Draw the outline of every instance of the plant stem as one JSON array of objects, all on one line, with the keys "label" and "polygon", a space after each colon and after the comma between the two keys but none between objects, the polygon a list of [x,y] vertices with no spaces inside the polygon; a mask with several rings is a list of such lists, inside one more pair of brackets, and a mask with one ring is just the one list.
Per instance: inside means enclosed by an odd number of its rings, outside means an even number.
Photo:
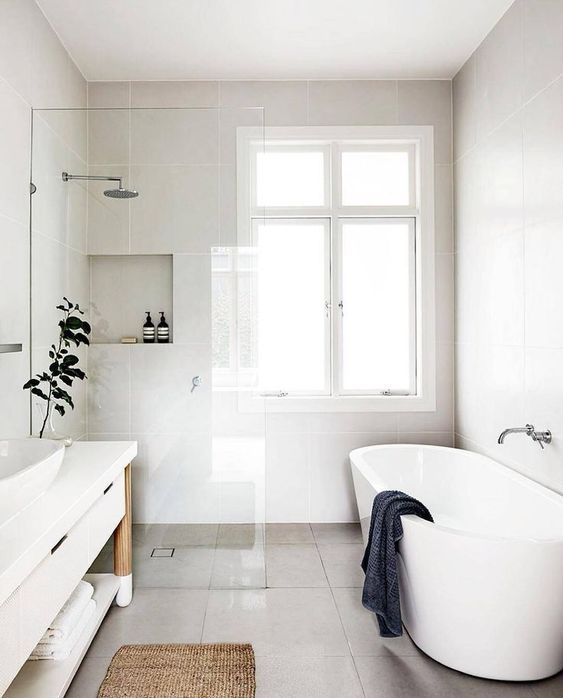
[{"label": "plant stem", "polygon": [[[40,440],[43,436],[43,435],[50,413],[50,405],[52,397],[52,387],[53,377],[51,374],[51,378],[49,382],[49,391],[46,410],[46,413],[39,435]],[[60,331],[59,339],[59,343],[55,359],[59,358],[62,347],[64,330],[64,326]],[[65,328],[69,315],[69,311],[66,311],[66,316],[64,322]]]}]

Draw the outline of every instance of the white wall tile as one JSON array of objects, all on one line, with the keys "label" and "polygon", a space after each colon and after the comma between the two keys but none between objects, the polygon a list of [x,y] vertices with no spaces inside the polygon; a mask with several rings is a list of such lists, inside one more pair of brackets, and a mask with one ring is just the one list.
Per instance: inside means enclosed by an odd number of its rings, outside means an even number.
[{"label": "white wall tile", "polygon": [[0,113],[2,117],[2,127],[0,131],[0,151],[2,155],[0,163],[0,213],[24,224],[29,221],[29,173],[30,151],[30,112],[29,108],[18,94],[5,82],[0,79]]},{"label": "white wall tile", "polygon": [[93,109],[107,109],[130,108],[130,83],[122,81],[115,81],[113,82],[88,82],[88,108]]},{"label": "white wall tile", "polygon": [[130,161],[130,114],[128,110],[113,109],[91,110],[88,116],[88,165],[124,164],[128,165]]},{"label": "white wall tile", "polygon": [[563,391],[563,349],[530,348],[526,348],[525,359],[525,402],[526,418],[540,430],[548,429],[558,436],[563,435],[563,402],[561,398]]},{"label": "white wall tile", "polygon": [[219,118],[217,109],[139,109],[131,112],[131,163],[143,165],[218,164],[219,160],[218,140]]},{"label": "white wall tile", "polygon": [[264,125],[269,126],[280,126],[305,125],[307,117],[307,81],[225,81],[220,83],[220,105],[230,110],[251,107],[264,107]]},{"label": "white wall tile", "polygon": [[22,389],[23,385],[29,377],[29,352],[27,349],[21,353],[3,354],[0,363],[0,384],[2,388],[0,392],[0,438],[24,438],[29,435],[30,423],[29,416],[30,406],[29,392]]},{"label": "white wall tile", "polygon": [[216,165],[181,165],[177,166],[135,166],[131,168],[131,178],[139,192],[139,197],[131,201],[131,252],[140,254],[161,253],[209,253],[211,247],[219,244],[218,202],[219,171]]},{"label": "white wall tile", "polygon": [[174,315],[175,319],[174,330],[174,343],[181,343],[198,342],[211,343],[211,315],[212,309],[211,286],[211,255],[203,254],[176,254],[173,258],[173,274],[174,282],[173,289]]},{"label": "white wall tile", "polygon": [[[88,204],[87,213],[88,223],[87,227],[88,249],[89,254],[127,254],[130,250],[130,232],[131,200],[114,199],[104,196],[103,191],[116,185],[108,182],[98,181],[87,182]],[[129,177],[129,169],[127,165],[88,166],[88,174],[95,176],[103,176],[122,177],[123,187],[137,189],[137,183]]]},{"label": "white wall tile", "polygon": [[310,474],[309,435],[305,433],[295,434],[289,440],[286,434],[279,433],[275,434],[268,433],[266,451],[266,513],[268,522],[309,522]]},{"label": "white wall tile", "polygon": [[561,39],[563,32],[563,4],[558,0],[529,0],[523,4],[524,20],[524,99],[529,99],[563,73],[563,43]]},{"label": "white wall tile", "polygon": [[563,277],[562,273],[563,253],[563,237],[561,231],[563,219],[528,226],[525,231],[525,273],[526,285],[525,308],[525,337],[527,346],[558,348],[563,348],[563,318],[561,314],[561,300],[563,292]]},{"label": "white wall tile", "polygon": [[398,114],[397,93],[397,81],[340,81],[309,81],[309,102],[308,121],[310,125],[381,125],[397,123]]},{"label": "white wall tile", "polygon": [[477,108],[476,57],[474,53],[466,62],[454,78],[452,83],[453,97],[453,129],[454,159],[457,160],[475,145],[477,140]]},{"label": "white wall tile", "polygon": [[211,435],[160,434],[150,435],[133,433],[131,438],[138,441],[139,452],[133,463],[132,491],[133,495],[133,514],[135,523],[214,523],[220,521],[220,498],[219,483],[213,479],[211,451]]},{"label": "white wall tile", "polygon": [[372,434],[367,433],[345,434],[312,434],[310,446],[311,462],[311,475],[310,522],[326,522],[337,521],[344,522],[357,521],[358,517],[349,460],[349,452],[356,448],[371,445],[397,442],[396,432]]},{"label": "white wall tile", "polygon": [[[9,332],[21,331],[20,325],[29,325],[29,189],[31,129],[31,107],[38,109],[46,107],[85,107],[86,84],[34,0],[4,0],[0,5],[0,112],[1,116],[0,147],[2,158],[0,165],[0,237],[9,269],[3,269],[2,277],[11,287],[0,302],[0,327]],[[19,340],[24,342],[24,353],[3,356],[0,362],[0,422],[5,436],[23,436],[29,432],[29,395],[20,388],[29,376],[28,328]],[[70,289],[82,295],[83,286],[88,286],[88,268],[80,259],[72,260],[72,269],[67,265],[72,255],[61,255],[55,243],[43,238],[40,253],[47,252],[41,272],[36,258],[33,290],[39,305],[58,288],[58,279],[49,275],[59,273],[69,279]],[[50,124],[78,155],[83,152],[85,132],[82,118],[51,114]],[[74,236],[69,238],[78,249],[82,246],[84,228],[80,224],[82,214],[80,205],[71,205],[67,212],[67,218],[59,221],[59,228],[68,237],[70,230],[64,226],[69,220]],[[84,387],[76,386],[77,413],[69,417],[69,429],[77,436],[85,430]],[[13,317],[17,310],[19,320]],[[14,220],[21,225],[14,227]]]},{"label": "white wall tile", "polygon": [[4,0],[0,4],[0,26],[2,30],[2,41],[0,41],[0,75],[31,105],[32,55],[30,48],[30,30],[38,11],[36,3],[31,0]]},{"label": "white wall tile", "polygon": [[[211,380],[210,367],[211,363],[209,346],[199,344],[187,345],[137,345],[131,353],[131,431],[144,434],[157,433],[209,433],[211,428]],[[195,392],[191,393],[192,378],[197,375],[201,376],[202,383]]]},{"label": "white wall tile", "polygon": [[437,253],[450,253],[454,251],[453,216],[453,194],[452,189],[453,167],[450,165],[435,165],[435,248]]},{"label": "white wall tile", "polygon": [[110,433],[128,433],[130,428],[130,359],[131,347],[120,345],[113,346],[92,344],[89,349],[88,362],[88,424],[89,434]]},{"label": "white wall tile", "polygon": [[521,106],[522,102],[524,68],[523,64],[522,9],[523,0],[516,0],[482,43],[477,52],[476,74],[477,86],[477,133],[479,138],[483,137]]},{"label": "white wall tile", "polygon": [[523,121],[523,134],[524,192],[525,220],[526,224],[533,223],[539,220],[547,220],[557,217],[563,217],[563,189],[561,185],[563,178],[563,77],[540,94],[530,103],[525,106]]},{"label": "white wall tile", "polygon": [[398,88],[398,123],[409,125],[415,124],[430,125],[434,126],[434,143],[435,163],[440,164],[448,164],[452,162],[452,93],[451,80],[401,80],[397,82]]},{"label": "white wall tile", "polygon": [[28,348],[29,325],[29,231],[27,227],[0,215],[0,248],[2,252],[0,256],[0,298],[6,301],[2,306],[2,311],[0,315],[0,343],[22,343]]},{"label": "white wall tile", "polygon": [[177,108],[214,107],[219,106],[219,83],[215,81],[132,81],[131,86],[131,107],[136,108],[147,108],[154,107],[158,108],[169,107]]},{"label": "white wall tile", "polygon": [[454,328],[453,324],[454,318],[453,297],[454,299],[454,256],[451,254],[437,254],[435,262],[436,288],[435,287],[436,303],[436,336],[438,341],[445,342],[452,342],[454,337]]}]

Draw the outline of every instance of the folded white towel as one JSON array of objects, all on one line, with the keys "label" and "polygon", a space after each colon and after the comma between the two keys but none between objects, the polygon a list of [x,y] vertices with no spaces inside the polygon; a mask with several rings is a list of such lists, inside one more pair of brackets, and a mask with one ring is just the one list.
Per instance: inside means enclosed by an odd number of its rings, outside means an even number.
[{"label": "folded white towel", "polygon": [[94,613],[96,608],[96,601],[91,598],[70,635],[63,641],[56,643],[39,643],[33,651],[29,659],[32,660],[41,660],[45,659],[58,660],[62,660],[68,658],[78,641],[88,622]]},{"label": "folded white towel", "polygon": [[59,643],[69,637],[82,615],[93,595],[94,591],[93,586],[88,582],[81,580],[69,598],[65,603],[41,639],[39,643],[51,643],[55,642]]}]

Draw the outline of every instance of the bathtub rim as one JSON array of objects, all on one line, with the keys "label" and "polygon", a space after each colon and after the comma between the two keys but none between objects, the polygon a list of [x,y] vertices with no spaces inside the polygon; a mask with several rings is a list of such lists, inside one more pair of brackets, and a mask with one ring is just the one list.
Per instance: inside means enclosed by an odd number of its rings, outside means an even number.
[{"label": "bathtub rim", "polygon": [[[488,456],[475,452],[457,448],[424,444],[380,444],[353,449],[349,454],[349,458],[352,470],[356,469],[373,487],[376,492],[388,489],[382,481],[373,478],[373,472],[369,472],[370,466],[364,458],[365,452],[391,450],[410,450],[419,449],[467,454],[471,457],[475,457],[487,460],[491,466],[511,480],[529,489],[561,506],[563,515],[563,495],[541,484]],[[492,541],[530,544],[555,547],[563,545],[563,537],[557,538],[542,538],[485,534],[480,532],[452,528],[441,524],[432,523],[414,515],[406,515],[401,518],[408,521],[410,525],[420,526],[434,529],[449,535]]]}]

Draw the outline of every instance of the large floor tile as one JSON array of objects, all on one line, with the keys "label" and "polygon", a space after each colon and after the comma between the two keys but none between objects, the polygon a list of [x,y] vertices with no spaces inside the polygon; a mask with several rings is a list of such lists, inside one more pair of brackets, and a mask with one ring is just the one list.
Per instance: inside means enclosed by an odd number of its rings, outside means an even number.
[{"label": "large floor tile", "polygon": [[221,547],[228,546],[241,546],[252,547],[256,544],[262,544],[264,541],[264,526],[261,524],[220,524],[217,539],[217,546]]},{"label": "large floor tile", "polygon": [[134,541],[148,545],[159,546],[164,547],[169,546],[173,547],[192,546],[214,546],[217,540],[218,524],[135,524],[133,527],[133,537]]},{"label": "large floor tile", "polygon": [[136,589],[130,607],[120,608],[115,606],[111,608],[89,650],[88,657],[112,657],[119,647],[124,644],[163,643],[200,643],[209,591],[205,590],[167,589]]},{"label": "large floor tile", "polygon": [[264,548],[261,544],[250,548],[244,547],[240,548],[230,547],[216,549],[211,579],[211,588],[219,589],[224,588],[265,588],[265,569]]},{"label": "large floor tile", "polygon": [[350,647],[353,656],[418,656],[420,653],[406,632],[400,638],[380,638],[376,616],[363,607],[361,600],[361,589],[355,588],[334,588],[333,593]]},{"label": "large floor tile", "polygon": [[283,657],[298,657],[349,656],[349,649],[331,593],[329,589],[268,589],[262,590],[210,591],[202,642],[252,642],[257,656]]},{"label": "large floor tile", "polygon": [[362,545],[350,544],[336,544],[324,545],[318,545],[319,551],[326,573],[330,586],[335,587],[362,587],[364,583],[364,573],[360,566],[364,551]]},{"label": "large floor tile", "polygon": [[329,523],[327,524],[311,524],[311,526],[316,542],[320,544],[331,544],[335,543],[346,544],[350,543],[361,544],[362,540],[360,524],[350,523]]},{"label": "large floor tile", "polygon": [[266,544],[280,545],[281,544],[304,544],[315,543],[310,524],[306,523],[283,523],[281,524],[266,524]]},{"label": "large floor tile", "polygon": [[258,657],[256,662],[257,698],[362,698],[363,692],[352,659],[345,657],[317,658],[282,658]]},{"label": "large floor tile", "polygon": [[214,547],[175,547],[173,557],[150,557],[154,547],[150,545],[134,545],[133,554],[134,586],[139,587],[184,588],[207,589],[210,583],[215,553]]},{"label": "large floor tile", "polygon": [[266,545],[266,578],[268,587],[325,587],[329,585],[316,545]]},{"label": "large floor tile", "polygon": [[74,678],[68,691],[65,695],[65,698],[97,698],[99,688],[106,674],[110,662],[110,658],[90,658],[86,657],[82,662],[77,673]]},{"label": "large floor tile", "polygon": [[419,657],[396,657],[392,658],[372,657],[361,657],[354,660],[367,698],[532,698],[533,694],[529,685],[501,682],[489,681],[468,676],[447,668],[425,656]]}]

